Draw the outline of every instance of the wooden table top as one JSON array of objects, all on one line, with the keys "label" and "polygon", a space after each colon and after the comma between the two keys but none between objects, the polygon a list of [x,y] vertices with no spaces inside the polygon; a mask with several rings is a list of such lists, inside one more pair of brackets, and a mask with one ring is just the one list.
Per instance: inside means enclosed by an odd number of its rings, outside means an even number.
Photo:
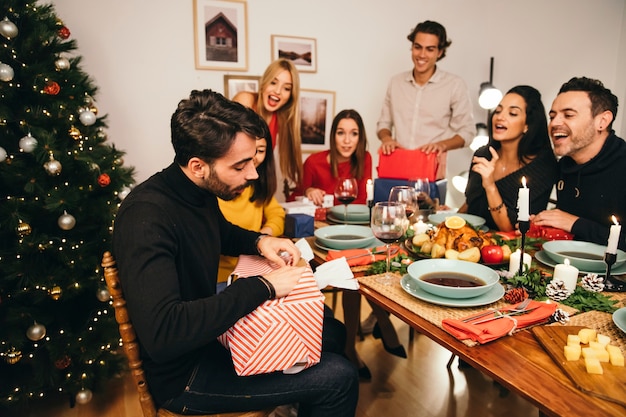
[{"label": "wooden table top", "polygon": [[[579,389],[575,385],[546,352],[529,330],[518,331],[512,337],[505,337],[485,345],[471,346],[458,340],[441,328],[407,308],[388,294],[383,294],[375,289],[373,285],[368,285],[366,280],[361,280],[360,292],[366,297],[376,303],[440,345],[458,356],[473,367],[485,373],[510,390],[519,394],[537,407],[542,415],[551,416],[626,416],[626,408],[616,403],[587,394]],[[315,247],[313,238],[307,239],[313,248],[318,262],[324,262],[325,251]],[[362,276],[364,268],[359,268],[357,274]],[[626,386],[623,393],[626,397]]]}]

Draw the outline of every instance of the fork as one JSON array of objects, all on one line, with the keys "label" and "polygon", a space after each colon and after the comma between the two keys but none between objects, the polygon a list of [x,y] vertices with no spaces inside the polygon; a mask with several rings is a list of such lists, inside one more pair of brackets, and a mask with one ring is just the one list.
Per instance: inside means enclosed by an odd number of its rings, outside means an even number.
[{"label": "fork", "polygon": [[[387,253],[385,248],[384,250],[372,251],[369,252],[351,256],[346,258],[346,260],[354,259],[359,257],[375,255],[379,254],[383,254]],[[393,248],[390,253],[390,257],[395,255],[399,252],[399,248]]]},{"label": "fork", "polygon": [[475,325],[488,322],[502,318],[507,317],[522,315],[538,309],[540,307],[534,307],[532,308],[518,311],[514,312],[509,312],[492,317],[491,317],[471,323],[471,324]]},{"label": "fork", "polygon": [[491,314],[514,313],[520,313],[525,311],[531,301],[531,297],[528,297],[512,309],[504,310],[501,309],[497,310],[489,310],[470,317],[462,320],[462,321],[466,323],[471,322],[477,319],[487,316]]}]

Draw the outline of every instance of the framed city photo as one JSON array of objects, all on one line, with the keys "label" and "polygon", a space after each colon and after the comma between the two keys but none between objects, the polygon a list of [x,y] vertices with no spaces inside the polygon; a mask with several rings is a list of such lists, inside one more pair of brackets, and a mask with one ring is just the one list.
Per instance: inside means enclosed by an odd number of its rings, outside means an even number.
[{"label": "framed city photo", "polygon": [[317,72],[317,58],[316,39],[312,38],[297,37],[276,35],[272,35],[272,60],[283,58],[292,61],[300,72],[309,72],[313,73]]},{"label": "framed city photo", "polygon": [[232,100],[234,96],[238,93],[242,91],[254,92],[258,92],[260,76],[228,75],[224,75],[224,96],[229,99]]},{"label": "framed city photo", "polygon": [[196,69],[225,70],[246,71],[248,67],[248,55],[246,2],[242,0],[194,0],[194,23],[195,63]]},{"label": "framed city photo", "polygon": [[314,152],[329,149],[330,131],[334,114],[335,91],[312,90],[301,89],[300,96],[301,129],[302,147],[303,152]]}]

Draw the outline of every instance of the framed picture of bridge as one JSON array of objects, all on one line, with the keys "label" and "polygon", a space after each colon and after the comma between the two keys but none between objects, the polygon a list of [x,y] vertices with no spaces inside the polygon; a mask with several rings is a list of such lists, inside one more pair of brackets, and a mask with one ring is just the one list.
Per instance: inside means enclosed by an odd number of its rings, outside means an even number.
[{"label": "framed picture of bridge", "polygon": [[317,72],[317,60],[316,39],[312,38],[296,37],[290,36],[272,35],[272,60],[276,60],[282,58],[292,61],[300,72],[306,72],[313,73]]}]

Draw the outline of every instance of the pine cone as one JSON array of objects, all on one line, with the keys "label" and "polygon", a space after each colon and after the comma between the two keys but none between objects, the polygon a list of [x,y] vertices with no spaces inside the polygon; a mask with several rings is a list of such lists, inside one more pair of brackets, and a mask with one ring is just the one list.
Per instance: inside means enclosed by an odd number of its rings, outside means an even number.
[{"label": "pine cone", "polygon": [[558,280],[556,281],[551,281],[546,287],[546,296],[555,301],[561,301],[566,299],[569,297],[570,293],[565,286],[562,280]]},{"label": "pine cone", "polygon": [[505,301],[506,301],[511,304],[515,304],[520,302],[528,298],[528,295],[527,291],[522,287],[518,287],[520,288],[513,288],[507,291],[504,297]]},{"label": "pine cone", "polygon": [[561,309],[556,309],[552,316],[551,317],[551,321],[554,322],[558,322],[562,324],[566,324],[569,322],[570,318],[568,313]]},{"label": "pine cone", "polygon": [[604,283],[604,279],[596,274],[587,274],[582,278],[581,282],[583,288],[591,292],[599,292],[603,291],[605,285]]}]

